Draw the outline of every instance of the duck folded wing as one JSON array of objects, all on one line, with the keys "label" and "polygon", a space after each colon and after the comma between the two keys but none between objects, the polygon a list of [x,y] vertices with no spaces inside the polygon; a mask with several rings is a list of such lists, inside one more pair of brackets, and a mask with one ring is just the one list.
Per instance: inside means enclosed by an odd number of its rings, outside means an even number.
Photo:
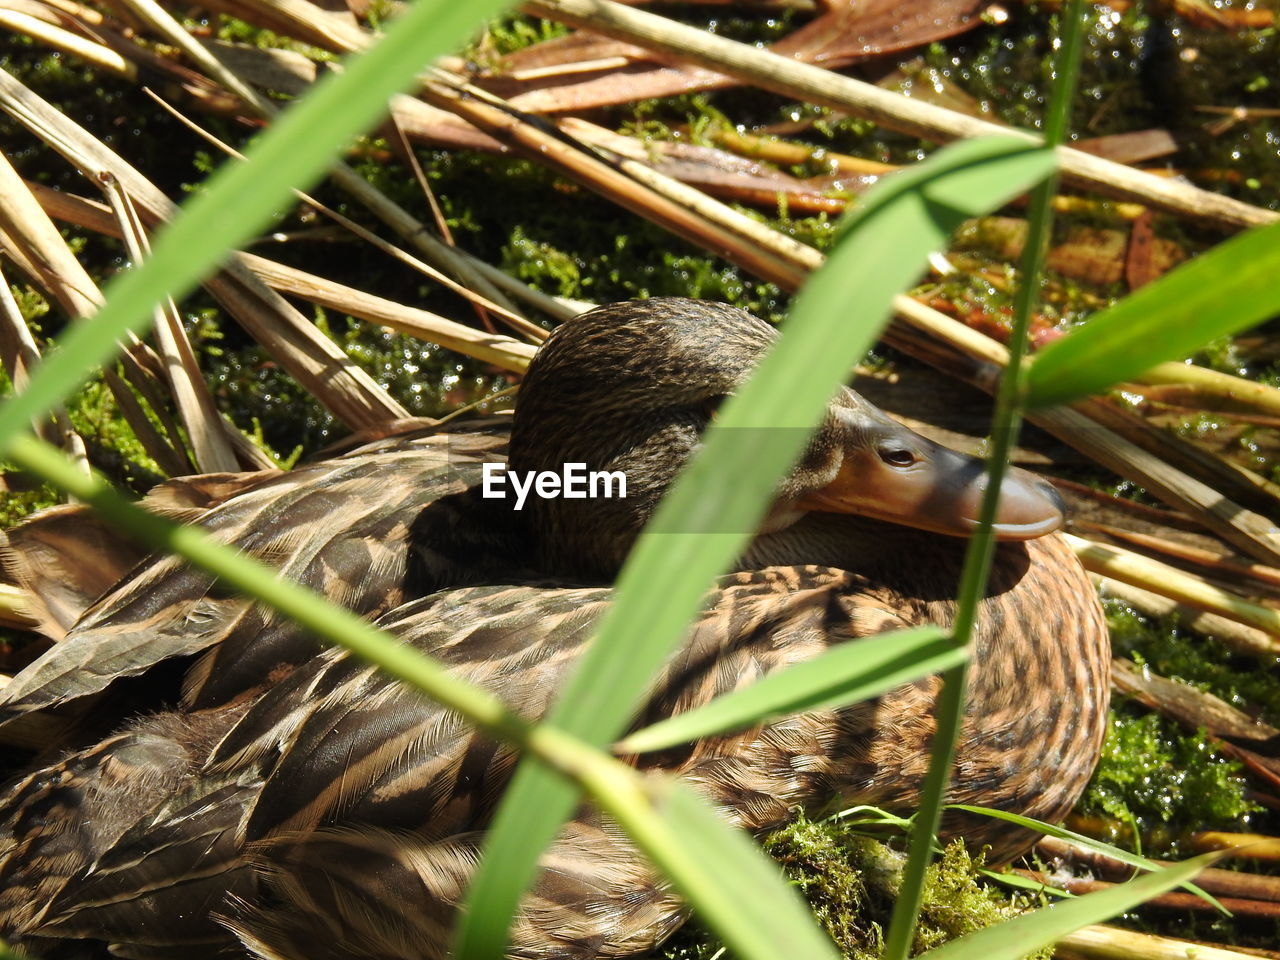
[{"label": "duck folded wing", "polygon": [[[184,714],[181,724],[227,723],[200,758],[183,762],[181,779],[122,813],[110,784],[76,788],[63,813],[78,824],[97,821],[96,805],[113,804],[115,826],[108,834],[69,845],[86,859],[62,864],[49,910],[4,928],[27,944],[64,936],[105,940],[119,956],[158,957],[162,939],[193,957],[223,956],[238,941],[259,957],[432,958],[445,956],[454,910],[474,867],[475,851],[516,765],[514,750],[473,729],[457,715],[341,651],[328,650],[297,669],[250,704]],[[1044,792],[1054,810],[1081,790],[1096,754],[1106,692],[1097,658],[1106,634],[1088,606],[1045,619],[1042,632],[1025,613],[1047,606],[1055,589],[1088,587],[1068,549],[1054,537],[1003,547],[976,641],[973,690],[952,793],[1021,812],[1036,809]],[[758,831],[779,824],[797,807],[816,813],[834,803],[915,804],[932,734],[936,678],[924,678],[867,703],[787,717],[630,760],[638,766],[682,776],[737,825]],[[654,679],[640,722],[697,706],[762,676],[878,630],[949,618],[949,606],[920,589],[920,563],[900,578],[874,578],[826,567],[766,568],[722,580],[680,651]],[[446,664],[456,676],[494,691],[529,721],[543,718],[610,600],[610,590],[525,585],[476,587],[439,593],[388,612],[379,625]],[[585,808],[541,861],[543,871],[516,924],[518,956],[623,956],[647,950],[680,923],[686,910],[613,825]],[[111,741],[31,780],[101,783],[117,766]],[[1000,758],[1015,773],[1030,762],[1062,786],[1029,793],[1026,776],[993,777],[986,762],[1001,742],[1018,748]],[[0,875],[14,890],[50,882],[48,864],[25,854],[2,864]],[[1010,675],[1038,690],[1009,717]],[[26,789],[0,814],[11,823],[34,822],[23,805]],[[151,719],[124,736],[153,735],[169,721]],[[1091,662],[1074,673],[1063,666],[1074,658]],[[190,745],[166,748],[194,757]]]},{"label": "duck folded wing", "polygon": [[[405,600],[411,536],[425,509],[477,484],[482,462],[501,456],[502,438],[465,435],[403,442],[395,449],[314,464],[273,478],[203,513],[198,523],[212,535],[275,567],[281,573],[365,615],[378,615]],[[162,661],[210,650],[212,655],[187,678],[188,701],[204,706],[222,702],[269,681],[272,668],[304,662],[319,650],[315,640],[267,608],[221,591],[211,577],[171,555],[147,558],[77,620],[60,641],[16,677],[0,694],[0,720],[98,693],[119,678],[143,674]],[[239,661],[243,669],[222,670]],[[249,648],[253,658],[238,661]],[[439,563],[451,559],[442,550]]]}]

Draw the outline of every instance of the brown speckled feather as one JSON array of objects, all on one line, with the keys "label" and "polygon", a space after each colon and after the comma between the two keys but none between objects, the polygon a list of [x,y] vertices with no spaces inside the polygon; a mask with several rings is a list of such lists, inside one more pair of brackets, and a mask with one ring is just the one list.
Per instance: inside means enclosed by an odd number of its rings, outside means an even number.
[{"label": "brown speckled feather", "polygon": [[[202,786],[158,805],[112,841],[88,876],[68,881],[28,935],[103,936],[103,930],[153,929],[157,917],[170,917],[166,936],[192,951],[222,929],[189,905],[207,891],[189,878],[215,875],[226,894],[216,911],[260,957],[443,957],[453,911],[473,868],[476,846],[514,766],[511,750],[477,734],[456,717],[343,653],[330,650],[303,666],[237,717],[191,778]],[[1060,537],[1001,547],[993,595],[985,602],[952,797],[1056,820],[1082,790],[1101,741],[1108,685],[1106,630],[1095,602],[1053,603],[1055,597],[1091,597],[1088,581]],[[867,704],[780,720],[766,726],[635,759],[641,767],[677,772],[743,826],[757,831],[783,823],[796,806],[817,813],[835,804],[872,803],[905,811],[914,804],[927,759],[937,681],[924,679]],[[727,578],[679,654],[658,677],[643,717],[663,717],[867,633],[950,616],[949,602],[919,598],[950,589],[920,581],[953,570],[958,554],[954,541],[908,533],[906,547],[935,550],[935,567],[881,578],[830,568],[772,568]],[[518,587],[454,590],[392,611],[380,623],[406,641],[445,661],[457,675],[500,694],[531,720],[542,716],[610,597],[607,589]],[[542,879],[527,898],[514,935],[516,957],[623,956],[645,951],[680,924],[685,910],[612,825],[585,809],[544,858]],[[1026,848],[1028,839],[991,820],[958,827],[1003,860]],[[226,726],[226,713],[215,711],[191,722]]]},{"label": "brown speckled feather", "polygon": [[[455,495],[478,483],[481,462],[502,458],[505,436],[454,434],[421,438],[399,438],[378,448],[276,475],[203,513],[199,522],[207,531],[278,568],[283,574],[363,614],[375,616],[406,600],[411,567],[417,569],[418,591],[435,587],[421,570],[436,562],[442,582],[450,583],[450,563],[459,569],[470,560],[436,549],[430,558],[414,557],[408,543],[415,530],[430,522],[460,524],[447,518],[462,506]],[[186,701],[195,706],[217,705],[262,685],[276,668],[303,662],[320,650],[314,641],[267,609],[213,588],[210,577],[172,556],[153,557],[89,609],[57,644],[0,691],[0,719],[96,693],[118,678],[142,673],[164,659],[211,651],[187,678]],[[442,544],[466,555],[468,544],[453,537]],[[426,507],[446,516],[438,520]]]},{"label": "brown speckled feather", "polygon": [[[128,675],[147,674],[159,713],[132,721],[98,744],[103,731],[80,730],[80,747],[12,784],[0,802],[0,934],[58,959],[103,948],[140,960],[252,957],[428,960],[441,956],[484,831],[515,766],[512,750],[472,731],[460,718],[251,604],[211,588],[206,576],[166,558],[146,561],[71,626],[65,641],[8,685],[0,704],[10,715],[87,696]],[[475,490],[484,460],[501,460],[501,440],[481,435],[392,436],[320,464],[240,486],[197,481],[173,494],[211,532],[372,619],[535,720],[543,715],[610,598],[606,585],[725,395],[733,393],[775,336],[768,325],[724,305],[672,299],[607,306],[562,325],[539,351],[525,384],[510,447],[513,469],[554,468],[564,461],[627,471],[626,499],[533,500],[521,515],[483,500]],[[840,390],[796,467],[780,483],[766,523],[654,685],[638,723],[667,716],[839,644],[904,625],[950,621],[964,541],[846,515],[852,511],[954,534],[968,531],[982,465],[913,435],[850,391]],[[1055,537],[1001,546],[975,638],[973,684],[951,795],[1054,820],[1080,792],[1098,753],[1107,693],[1107,636],[1092,589],[1064,542]],[[907,811],[916,800],[933,734],[937,680],[926,679],[864,704],[791,718],[631,760],[685,778],[735,822],[756,831],[782,823],[793,809],[868,802]],[[551,848],[513,931],[513,956],[532,958],[626,956],[646,952],[681,923],[685,909],[611,823],[585,808]],[[1002,494],[1015,507],[1000,523],[1033,538],[1060,522],[1060,502],[1042,480],[1012,470]],[[1005,859],[1029,841],[996,823],[951,825]],[[186,679],[180,696],[154,665],[181,657]]]}]

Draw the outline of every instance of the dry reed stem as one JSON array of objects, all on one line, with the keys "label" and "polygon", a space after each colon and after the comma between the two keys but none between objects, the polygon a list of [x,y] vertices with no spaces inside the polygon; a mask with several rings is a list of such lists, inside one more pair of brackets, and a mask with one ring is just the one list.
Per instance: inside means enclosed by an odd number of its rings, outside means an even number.
[{"label": "dry reed stem", "polygon": [[[339,225],[345,230],[401,263],[426,276],[467,300],[480,309],[492,312],[500,317],[503,321],[536,343],[546,337],[546,332],[520,315],[458,283],[431,265],[413,256],[406,251],[387,242],[377,235],[301,190],[293,190],[295,196]],[[243,161],[243,155],[183,115],[166,102],[152,94],[153,98],[176,118],[194,132],[231,157]]]},{"label": "dry reed stem", "polygon": [[[1015,869],[1013,873],[1024,878],[1077,895],[1081,895],[1115,888],[1118,883],[1082,878],[1066,878],[1052,877],[1039,871],[1024,869]],[[1219,908],[1194,893],[1170,892],[1153,897],[1143,903],[1142,907],[1209,913],[1217,913]],[[1267,901],[1232,897],[1218,897],[1220,904],[1237,916],[1280,919],[1280,904]]]},{"label": "dry reed stem", "polygon": [[1219,850],[1227,851],[1229,856],[1273,862],[1280,862],[1280,838],[1248,833],[1234,833],[1222,831],[1203,831],[1192,835],[1188,842],[1192,849],[1201,852]]},{"label": "dry reed stem", "polygon": [[447,86],[432,83],[423,86],[423,95],[431,105],[453,112],[516,149],[599,192],[620,205],[719,255],[728,257],[758,275],[786,284],[789,289],[796,289],[803,281],[805,273],[772,253],[747,243],[736,233],[697,215],[681,204],[643,189],[631,177],[586,151],[577,148],[533,125],[493,103],[496,98],[461,84]]},{"label": "dry reed stem", "polygon": [[1177,721],[1193,731],[1202,728],[1213,736],[1245,741],[1252,745],[1268,741],[1280,734],[1280,730],[1260,720],[1256,720],[1217,697],[1184,682],[1160,676],[1124,658],[1114,658],[1112,672],[1113,686],[1121,692]]},{"label": "dry reed stem", "polygon": [[1081,561],[1086,570],[1149,590],[1191,606],[1259,629],[1274,637],[1280,638],[1280,612],[1247,601],[1234,594],[1210,585],[1191,575],[1163,563],[1122,548],[1092,542],[1070,534],[1063,534]]},{"label": "dry reed stem", "polygon": [[[70,317],[93,316],[102,302],[102,296],[95,283],[70,250],[61,235],[6,159],[0,166],[0,225],[5,237],[4,247],[14,262],[45,288]],[[158,358],[134,338],[129,338],[129,345],[122,349],[120,359],[130,382],[145,395],[168,434],[167,439],[158,432],[128,388],[108,365],[104,370],[104,377],[128,423],[153,459],[169,474],[189,472],[189,467],[176,426],[168,420],[163,400],[151,387],[145,365],[158,365]]]},{"label": "dry reed stem", "polygon": [[[23,390],[29,381],[31,372],[40,362],[39,349],[14,297],[4,273],[0,269],[0,361],[8,373],[14,390]],[[48,420],[42,419],[32,424],[35,432],[45,440],[63,449],[81,471],[87,473],[90,469],[84,440],[74,428],[63,404],[59,403],[52,408]],[[0,163],[8,164],[0,154]]]},{"label": "dry reed stem", "polygon": [[[224,271],[206,279],[205,285],[221,303],[229,304],[238,321],[323,405],[354,429],[371,425],[383,420],[403,418],[408,413],[369,376],[284,300],[257,282],[251,273],[239,266],[234,253]],[[92,175],[108,173],[117,178],[150,224],[172,218],[177,207],[134,168],[0,68],[0,107],[82,170]]]},{"label": "dry reed stem", "polygon": [[[169,390],[190,439],[197,469],[203,472],[232,472],[241,468],[226,433],[228,425],[219,413],[198,364],[176,306],[169,297],[156,310],[154,329],[161,359],[165,366]],[[135,263],[141,263],[150,251],[144,229],[133,206],[114,178],[108,178],[101,185],[114,212],[131,259]]]},{"label": "dry reed stem", "polygon": [[[515,315],[517,328],[523,320],[499,291],[452,252],[451,245],[440,242],[429,234],[422,223],[340,161],[330,172],[334,181],[432,261],[441,265],[490,301],[496,301],[505,315]],[[271,119],[278,113],[270,102],[259,95],[226,64],[192,38],[170,15],[151,0],[117,0],[171,42],[178,46],[197,64],[240,98],[251,112],[262,119]],[[343,30],[335,36],[349,51],[361,49],[371,40],[358,26],[353,31]],[[307,4],[294,2],[287,7],[291,14],[317,24],[325,21],[324,12]]]},{"label": "dry reed stem", "polygon": [[0,626],[9,628],[29,630],[37,627],[38,623],[30,614],[26,591],[16,586],[0,582]]},{"label": "dry reed stem", "polygon": [[[263,284],[276,290],[367,321],[384,325],[404,333],[515,372],[523,372],[536,350],[536,346],[499,334],[490,334],[439,316],[428,311],[403,305],[254,254],[240,254],[243,263]],[[32,183],[26,183],[51,216],[77,226],[118,237],[120,229],[104,206],[94,201]],[[570,308],[551,300],[552,305],[570,316],[582,311],[575,306]]]},{"label": "dry reed stem", "polygon": [[1266,384],[1255,382],[1192,364],[1170,362],[1157,365],[1137,379],[1142,384],[1156,385],[1177,384],[1190,386],[1205,397],[1224,398],[1244,406],[1269,415],[1280,416],[1280,388]]},{"label": "dry reed stem", "polygon": [[[1209,867],[1197,874],[1193,881],[1207,893],[1280,903],[1280,877]],[[1134,867],[1106,855],[1068,840],[1044,836],[1036,843],[1037,851],[1047,858],[1081,865],[1105,877],[1113,879],[1127,879],[1137,872]],[[1156,865],[1165,866],[1170,862],[1155,860]]]},{"label": "dry reed stem", "polygon": [[[887,91],[835,73],[606,0],[529,0],[522,7],[529,14],[584,28],[716,70],[786,96],[838,109],[920,138],[941,141],[997,134],[1033,137],[1029,134]],[[1106,195],[1139,202],[1216,226],[1235,229],[1275,222],[1279,214],[1171,180],[1162,179],[1073,149],[1059,147],[1064,179]]]},{"label": "dry reed stem", "polygon": [[1217,614],[1207,613],[1147,589],[1109,578],[1100,578],[1099,587],[1102,595],[1117,598],[1149,616],[1172,619],[1175,624],[1198,633],[1216,638],[1235,652],[1260,659],[1265,663],[1274,663],[1280,655],[1280,642],[1261,630],[1237,622]]},{"label": "dry reed stem", "polygon": [[516,372],[524,372],[536,350],[535,345],[499,334],[493,334],[451,321],[422,309],[409,307],[252,254],[243,254],[244,263],[273,288],[304,298],[320,305],[345,311],[358,318],[387,326],[399,331]]},{"label": "dry reed stem", "polygon": [[1232,577],[1246,577],[1274,587],[1280,587],[1280,568],[1257,564],[1239,562],[1226,555],[1153,535],[1132,531],[1106,524],[1081,521],[1076,524],[1081,529],[1092,530],[1113,538],[1123,540],[1134,546],[1197,565],[1214,572],[1226,574]]},{"label": "dry reed stem", "polygon": [[0,9],[0,29],[27,36],[60,52],[72,55],[94,67],[120,76],[132,82],[138,79],[138,68],[130,61],[112,49],[26,13],[10,9]]},{"label": "dry reed stem", "polygon": [[1098,397],[1090,397],[1073,404],[1075,408],[1179,469],[1212,485],[1225,496],[1243,503],[1253,503],[1266,512],[1280,513],[1280,487],[1255,472],[1201,447],[1166,429],[1153,429],[1149,423],[1134,413],[1108,400]]},{"label": "dry reed stem", "polygon": [[1255,960],[1253,955],[1229,948],[1146,934],[1104,925],[1093,925],[1080,929],[1058,941],[1054,955],[1062,960]]}]

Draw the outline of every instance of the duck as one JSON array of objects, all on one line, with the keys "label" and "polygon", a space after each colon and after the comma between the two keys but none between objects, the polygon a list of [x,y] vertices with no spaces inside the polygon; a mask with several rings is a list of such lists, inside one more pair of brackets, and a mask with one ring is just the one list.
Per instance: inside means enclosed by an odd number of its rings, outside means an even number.
[{"label": "duck", "polygon": [[[493,418],[448,427],[414,421],[393,426],[376,438],[356,438],[338,455],[291,470],[209,475],[172,480],[146,498],[160,513],[200,525],[207,533],[371,619],[414,597],[465,584],[554,577],[608,584],[681,464],[689,459],[720,403],[742,382],[777,335],[772,327],[744,311],[705,300],[658,298],[599,307],[564,324],[545,341],[525,377],[516,416],[496,425]],[[11,575],[38,601],[35,616],[55,644],[0,691],[0,724],[34,711],[79,704],[176,659],[182,665],[182,705],[201,709],[253,694],[320,651],[316,642],[260,604],[218,591],[211,577],[175,556],[129,550],[113,532],[97,533],[116,555],[97,550],[86,565],[82,532],[97,529],[85,507],[70,507],[38,517],[0,541]],[[847,388],[835,400],[806,457],[779,492],[778,505],[739,565],[807,562],[808,524],[787,532],[809,505],[795,506],[807,490],[818,498],[829,483],[845,488],[814,507],[825,514],[850,510],[961,537],[973,529],[981,491],[983,465],[912,432]],[[572,461],[595,473],[623,472],[628,482],[627,497],[589,500],[532,498],[525,509],[483,496],[484,465],[505,461],[509,443],[511,471],[553,473]],[[1004,483],[997,535],[1007,538],[1037,537],[1061,521],[1060,501],[1051,485],[1019,470]]]},{"label": "duck", "polygon": [[[113,658],[138,675],[173,657],[185,670],[180,693],[156,710],[128,720],[112,734],[38,760],[0,798],[0,931],[35,956],[64,956],[93,944],[118,956],[442,958],[486,827],[517,760],[512,750],[341,650],[322,649],[241,603],[235,628],[191,611],[221,598],[161,558],[144,561],[69,627],[62,645],[117,623],[110,637],[164,631],[159,651],[107,658],[87,683],[40,660],[15,702],[29,709],[100,693],[112,684]],[[313,466],[309,478],[270,477],[199,514],[204,528],[263,557],[316,523],[352,470],[382,489],[412,483],[409,459],[427,449],[424,471],[448,484],[410,495],[371,491],[373,502],[402,504],[380,516],[396,559],[369,573],[354,560],[309,580],[465,679],[495,691],[528,720],[541,719],[611,599],[611,579],[723,400],[736,390],[777,336],[762,320],[720,304],[669,298],[605,306],[561,325],[533,358],[510,432],[508,470],[549,470],[570,462],[627,476],[626,498],[532,498],[517,512],[509,499],[484,498],[480,479],[499,453],[491,435],[393,438]],[[966,534],[972,531],[983,484],[982,463],[911,433],[847,388],[839,389],[801,460],[781,483],[759,533],[713,590],[684,644],[653,681],[634,727],[672,715],[841,643],[920,623],[950,624]],[[1084,788],[1101,748],[1109,686],[1108,635],[1094,591],[1058,529],[1063,507],[1049,483],[1015,470],[1003,484],[995,564],[975,629],[971,686],[949,798],[1052,821],[1063,818]],[[919,796],[934,728],[937,677],[905,685],[867,703],[798,715],[628,759],[635,766],[684,778],[737,827],[765,832],[794,816],[864,802],[908,812]],[[561,831],[513,925],[512,957],[633,956],[648,952],[682,924],[688,909],[611,822],[588,806]],[[1032,836],[985,819],[948,825],[1001,862],[1026,850]],[[348,521],[341,505],[321,524],[327,551],[368,554],[368,527]],[[479,547],[471,565],[450,559],[449,532]],[[179,641],[178,602],[194,636]],[[264,506],[289,535],[261,525]],[[264,636],[265,654],[234,632]],[[362,572],[359,590],[342,581],[349,569]]]}]

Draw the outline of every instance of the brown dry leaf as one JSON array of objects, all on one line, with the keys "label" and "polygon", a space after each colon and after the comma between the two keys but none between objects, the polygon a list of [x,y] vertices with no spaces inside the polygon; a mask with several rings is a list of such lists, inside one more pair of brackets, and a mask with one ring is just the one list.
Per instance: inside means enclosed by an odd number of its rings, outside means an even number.
[{"label": "brown dry leaf", "polygon": [[1079,140],[1071,143],[1075,149],[1119,163],[1134,164],[1170,155],[1178,151],[1179,145],[1168,130],[1156,128],[1139,131],[1135,131]]},{"label": "brown dry leaf", "polygon": [[[631,64],[587,80],[577,80],[571,72],[522,85],[523,93],[512,89],[510,64],[501,63],[506,76],[484,75],[476,82],[503,95],[517,108],[534,113],[576,112],[648,98],[736,86],[741,82],[701,67],[652,66],[662,57],[615,40],[589,37],[575,43],[553,41],[524,50],[514,69],[517,74],[533,65],[548,68],[561,55],[560,65],[625,57]],[[919,0],[906,4],[889,0],[827,0],[822,14],[771,46],[773,52],[833,70],[870,57],[907,49],[963,32],[980,25],[985,0]],[[539,49],[554,44],[547,52]]]},{"label": "brown dry leaf", "polygon": [[[1104,287],[1124,282],[1131,234],[1120,230],[1077,226],[1069,231],[1067,239],[1049,250],[1048,268],[1069,278]],[[1027,232],[1027,222],[1018,217],[983,217],[963,227],[965,245],[981,245],[1003,259],[1015,260],[1020,256]],[[1174,242],[1152,237],[1149,256],[1144,259],[1144,275],[1152,279],[1168,271],[1185,259],[1185,253]]]}]

